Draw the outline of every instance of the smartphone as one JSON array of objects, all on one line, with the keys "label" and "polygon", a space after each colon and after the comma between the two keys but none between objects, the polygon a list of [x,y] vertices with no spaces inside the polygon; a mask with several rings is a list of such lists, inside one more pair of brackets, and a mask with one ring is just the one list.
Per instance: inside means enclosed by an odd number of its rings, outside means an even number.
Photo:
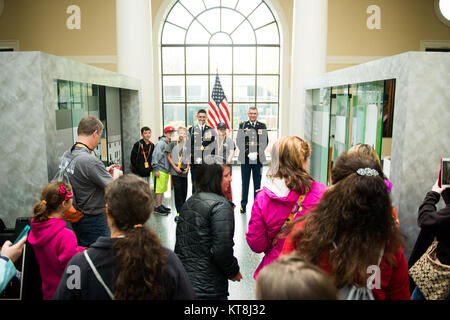
[{"label": "smartphone", "polygon": [[22,230],[21,232],[14,242],[13,245],[15,244],[23,238],[30,230],[30,226],[28,225],[26,225]]},{"label": "smartphone", "polygon": [[440,186],[443,188],[450,187],[450,158],[441,158],[441,173],[439,179],[440,177]]}]

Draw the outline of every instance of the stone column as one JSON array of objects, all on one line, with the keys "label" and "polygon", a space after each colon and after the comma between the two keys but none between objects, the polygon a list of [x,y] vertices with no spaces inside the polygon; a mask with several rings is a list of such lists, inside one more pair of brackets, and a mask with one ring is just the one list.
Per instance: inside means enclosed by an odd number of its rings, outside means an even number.
[{"label": "stone column", "polygon": [[[160,118],[155,116],[159,107],[154,104],[154,95],[153,52],[151,0],[116,0],[116,24],[117,42],[118,72],[125,75],[136,78],[141,80],[140,103],[140,126],[148,126],[151,128],[160,127],[156,120]],[[136,132],[136,137],[139,137],[140,132]],[[154,136],[158,136],[157,131]]]},{"label": "stone column", "polygon": [[289,116],[289,125],[288,134],[293,135],[304,136],[305,131],[305,91],[303,85],[305,79],[319,75],[326,72],[327,38],[328,0],[294,0],[293,28],[292,41],[291,70]]}]

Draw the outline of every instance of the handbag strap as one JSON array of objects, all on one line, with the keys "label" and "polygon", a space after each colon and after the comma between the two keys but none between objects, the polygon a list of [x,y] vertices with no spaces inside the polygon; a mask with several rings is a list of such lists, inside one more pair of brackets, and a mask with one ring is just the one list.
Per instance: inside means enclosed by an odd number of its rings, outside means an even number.
[{"label": "handbag strap", "polygon": [[111,299],[114,300],[114,296],[113,294],[107,285],[106,285],[98,271],[90,258],[87,252],[87,250],[86,250],[83,252],[86,259],[98,281],[99,281],[104,288]]},{"label": "handbag strap", "polygon": [[296,218],[299,213],[303,211],[302,205],[306,195],[309,191],[309,188],[306,188],[306,192],[305,193],[300,195],[290,214],[289,214],[277,235],[273,238],[272,243],[272,248],[275,246],[279,239],[283,237],[285,230]]}]

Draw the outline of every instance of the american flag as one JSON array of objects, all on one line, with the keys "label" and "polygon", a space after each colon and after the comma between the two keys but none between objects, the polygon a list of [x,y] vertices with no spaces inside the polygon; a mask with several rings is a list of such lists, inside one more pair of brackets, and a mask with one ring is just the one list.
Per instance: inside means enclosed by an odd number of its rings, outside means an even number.
[{"label": "american flag", "polygon": [[220,82],[218,74],[216,74],[215,84],[212,91],[211,98],[209,103],[208,114],[208,122],[210,126],[216,129],[218,123],[223,122],[227,125],[227,131],[231,130],[230,121],[230,115],[228,107],[228,102]]}]

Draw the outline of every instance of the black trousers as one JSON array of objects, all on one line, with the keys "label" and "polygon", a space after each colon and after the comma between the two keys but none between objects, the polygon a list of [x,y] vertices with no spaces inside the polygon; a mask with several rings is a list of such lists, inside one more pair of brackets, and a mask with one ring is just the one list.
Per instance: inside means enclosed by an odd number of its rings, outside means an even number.
[{"label": "black trousers", "polygon": [[174,175],[172,175],[172,180],[174,188],[175,204],[175,208],[176,206],[177,213],[180,213],[183,205],[186,200],[187,196],[188,186],[188,181],[187,177],[183,177]]}]

